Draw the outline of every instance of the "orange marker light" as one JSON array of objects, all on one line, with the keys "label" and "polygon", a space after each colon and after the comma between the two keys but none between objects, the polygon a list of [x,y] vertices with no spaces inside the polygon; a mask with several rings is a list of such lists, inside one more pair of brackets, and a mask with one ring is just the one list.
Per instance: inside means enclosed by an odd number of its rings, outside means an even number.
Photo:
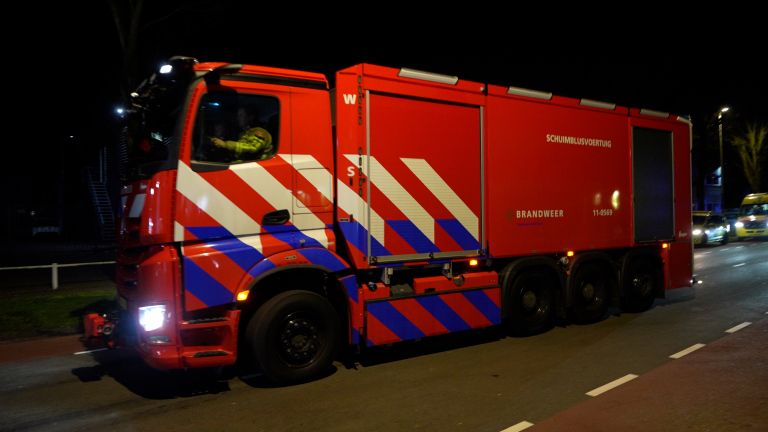
[{"label": "orange marker light", "polygon": [[247,300],[249,293],[249,291],[243,291],[237,294],[237,300],[239,301],[243,301]]},{"label": "orange marker light", "polygon": [[662,248],[668,248],[668,244],[667,243],[663,243],[662,246]]},{"label": "orange marker light", "polygon": [[476,266],[478,263],[479,262],[475,259],[471,259],[469,263],[472,266]]},{"label": "orange marker light", "polygon": [[574,256],[574,252],[572,251],[568,251],[567,254],[568,257],[572,257]]}]

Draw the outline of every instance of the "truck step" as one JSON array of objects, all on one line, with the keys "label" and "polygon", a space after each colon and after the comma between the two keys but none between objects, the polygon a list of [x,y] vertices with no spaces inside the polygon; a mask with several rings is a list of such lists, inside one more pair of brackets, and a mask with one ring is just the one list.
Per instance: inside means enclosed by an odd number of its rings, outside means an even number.
[{"label": "truck step", "polygon": [[198,352],[194,353],[193,357],[196,358],[211,357],[222,356],[226,356],[230,354],[224,351],[200,351],[202,352]]}]

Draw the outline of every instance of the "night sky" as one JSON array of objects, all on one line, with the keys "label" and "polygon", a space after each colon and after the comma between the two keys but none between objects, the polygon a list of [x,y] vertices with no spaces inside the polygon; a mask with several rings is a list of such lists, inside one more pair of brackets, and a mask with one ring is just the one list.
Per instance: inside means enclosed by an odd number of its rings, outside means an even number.
[{"label": "night sky", "polygon": [[[172,55],[185,55],[208,61],[248,63],[325,73],[333,86],[333,71],[362,62],[424,70],[497,85],[523,87],[576,98],[585,98],[693,116],[711,115],[726,105],[743,115],[768,121],[764,62],[766,35],[749,11],[709,11],[653,9],[645,2],[641,12],[628,7],[617,10],[536,10],[519,6],[499,10],[475,3],[417,11],[402,3],[356,3],[345,9],[312,9],[292,4],[285,8],[272,8],[231,0],[187,2],[173,0],[146,2],[143,24],[149,24],[139,40],[139,68],[147,72]],[[9,42],[9,59],[19,59],[21,66],[15,73],[21,83],[8,85],[14,93],[23,89],[18,99],[21,115],[14,126],[27,125],[40,155],[60,154],[62,143],[73,143],[73,151],[85,151],[112,138],[116,125],[114,111],[118,106],[118,79],[122,71],[119,42],[107,1],[86,1],[47,6],[43,15],[37,10],[32,28],[19,37],[25,44]],[[41,159],[40,177],[49,170]],[[28,169],[14,165],[6,173]]]},{"label": "night sky", "polygon": [[[362,9],[321,9],[244,7],[240,0],[145,2],[145,26],[159,17],[171,16],[147,26],[140,41],[140,69],[148,71],[172,55],[194,56],[200,60],[257,64],[322,72],[332,81],[334,71],[360,62],[425,70],[493,84],[518,86],[578,98],[586,98],[694,116],[716,111],[726,104],[745,113],[759,111],[768,94],[759,56],[766,56],[765,43],[768,37],[747,22],[748,10],[741,17],[722,11],[709,13],[692,10],[671,11],[667,8],[642,12],[626,9],[615,18],[586,11],[562,11],[560,19],[553,18],[550,10],[489,9],[473,5],[464,9],[454,7],[416,13],[401,6]],[[91,129],[90,120],[107,116],[117,104],[116,79],[121,72],[119,47],[112,17],[106,1],[74,6],[68,5],[54,14],[52,48],[38,54],[53,55],[56,67],[41,72],[49,77],[52,73],[65,79],[67,89],[64,129]],[[197,4],[178,11],[177,5]]]}]

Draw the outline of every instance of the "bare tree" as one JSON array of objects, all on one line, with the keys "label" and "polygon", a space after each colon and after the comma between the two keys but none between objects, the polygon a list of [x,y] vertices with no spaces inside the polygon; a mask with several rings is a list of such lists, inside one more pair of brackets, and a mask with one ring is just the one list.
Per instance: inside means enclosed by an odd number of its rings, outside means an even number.
[{"label": "bare tree", "polygon": [[745,176],[753,193],[760,192],[761,186],[761,177],[763,169],[767,160],[766,153],[768,153],[768,142],[766,142],[768,137],[768,125],[764,124],[748,123],[745,131],[732,137],[729,141],[737,150],[740,156]]},{"label": "bare tree", "polygon": [[141,29],[140,24],[143,7],[143,0],[135,0],[127,1],[111,0],[109,3],[111,9],[121,48],[121,58],[124,72],[121,76],[120,88],[122,101],[126,106],[129,99],[129,93],[135,89],[138,82],[137,54],[138,48],[138,36]]},{"label": "bare tree", "polygon": [[[129,107],[130,95],[138,86],[143,78],[143,65],[158,46],[166,46],[174,41],[183,41],[200,32],[200,28],[211,28],[203,23],[217,20],[223,13],[222,0],[215,0],[148,2],[144,0],[108,0],[119,42],[122,68],[120,87],[122,103]],[[170,35],[162,32],[168,28],[174,28]],[[150,44],[147,40],[148,36],[152,38]]]}]

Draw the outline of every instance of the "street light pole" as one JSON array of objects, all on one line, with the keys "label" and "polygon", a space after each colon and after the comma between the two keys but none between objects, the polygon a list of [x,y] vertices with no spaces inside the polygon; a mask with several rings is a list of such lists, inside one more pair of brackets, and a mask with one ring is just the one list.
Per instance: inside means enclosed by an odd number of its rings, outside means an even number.
[{"label": "street light pole", "polygon": [[719,141],[720,163],[720,213],[724,213],[724,185],[723,181],[724,175],[723,148],[723,132],[722,115],[730,109],[728,107],[724,107],[719,111],[718,116]]}]

